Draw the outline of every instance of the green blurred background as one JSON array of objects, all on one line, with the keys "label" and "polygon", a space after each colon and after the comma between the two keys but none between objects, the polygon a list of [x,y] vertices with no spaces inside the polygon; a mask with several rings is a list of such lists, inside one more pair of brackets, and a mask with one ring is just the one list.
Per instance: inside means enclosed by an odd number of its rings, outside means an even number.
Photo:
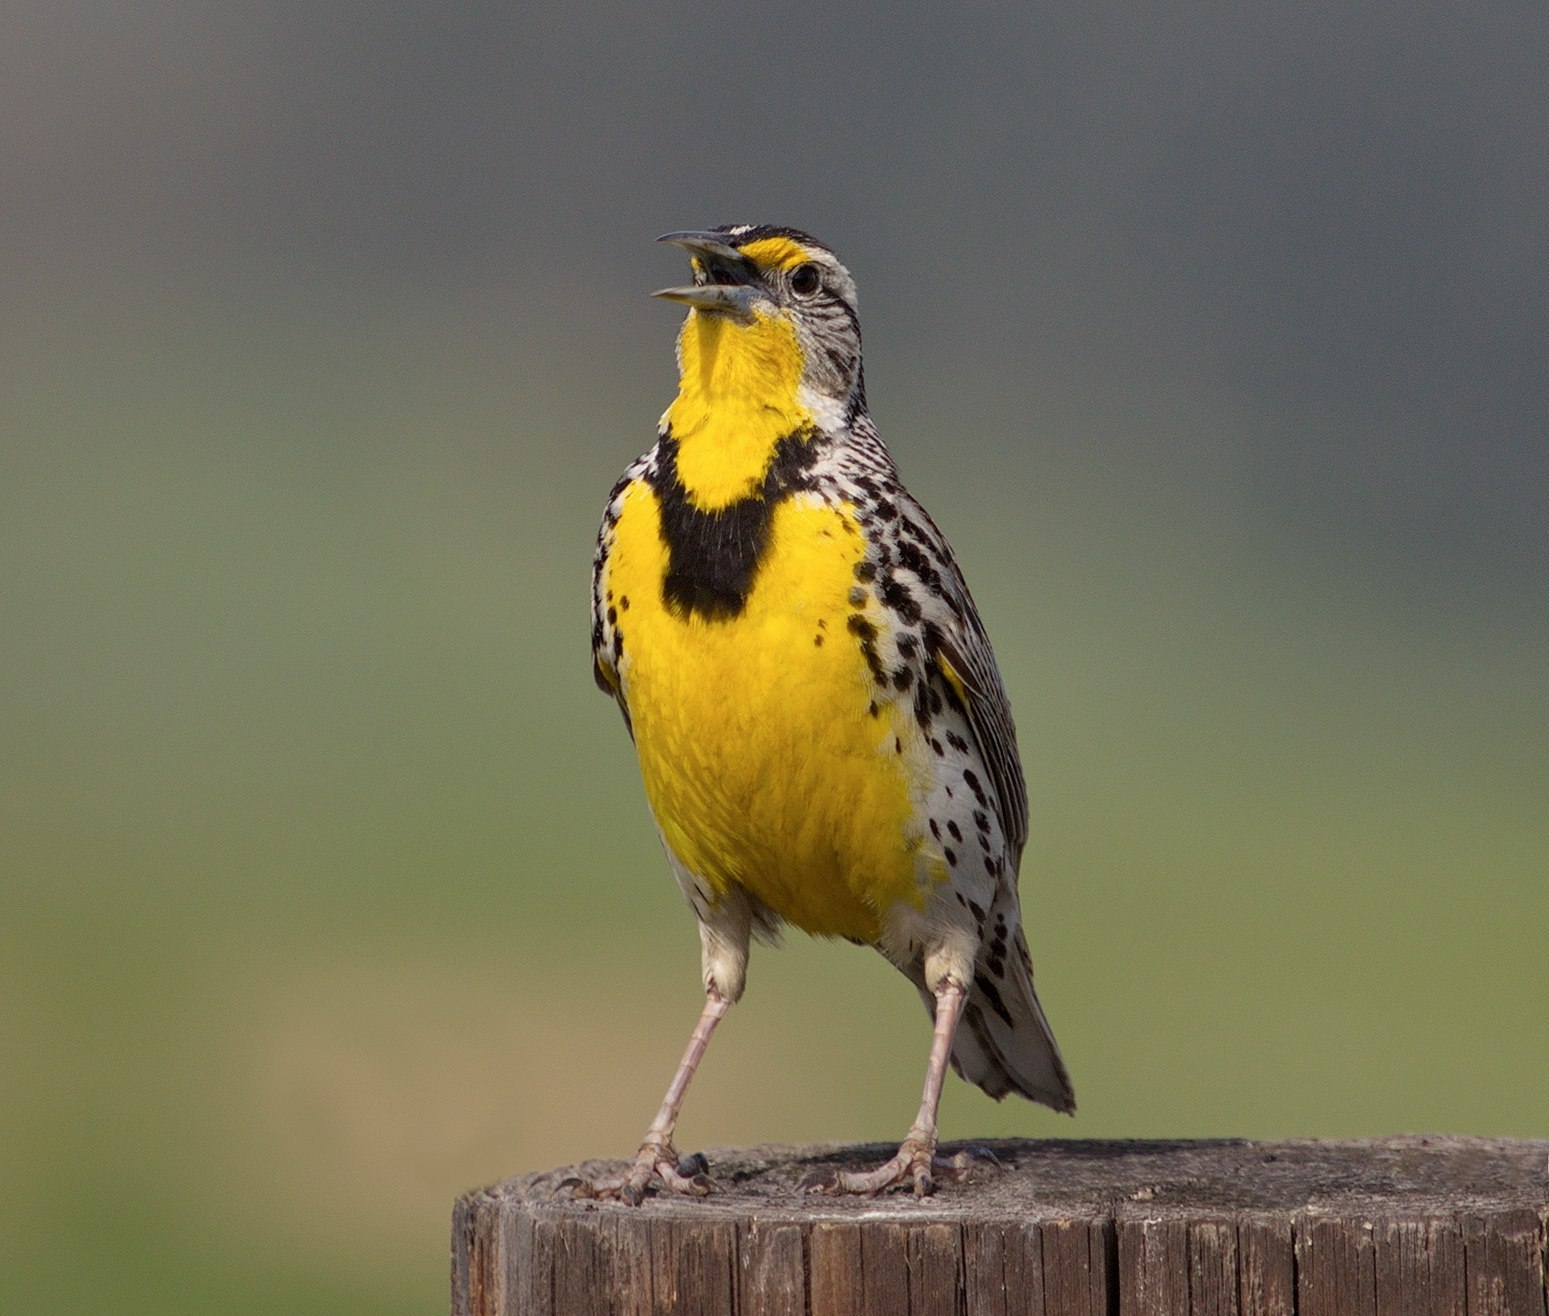
[{"label": "green blurred background", "polygon": [[[835,244],[860,280],[873,411],[911,483],[955,542],[995,640],[1020,724],[1034,818],[1022,889],[1040,982],[1082,1100],[1076,1122],[950,1086],[945,1136],[1362,1135],[1415,1129],[1546,1136],[1549,857],[1549,192],[1548,10],[1536,2],[1454,15],[1450,7],[1234,6],[832,13],[825,7],[106,4],[51,0],[0,17],[0,280],[0,1310],[423,1312],[445,1304],[447,1216],[458,1191],[520,1171],[633,1150],[698,1010],[697,938],[655,842],[618,712],[591,687],[586,609],[589,554],[604,495],[671,397],[674,312],[645,294],[682,276],[657,232],[735,220],[796,223]],[[755,956],[750,993],[718,1037],[683,1120],[682,1145],[899,1136],[913,1112],[929,1033],[915,994],[873,954],[800,940]]]}]

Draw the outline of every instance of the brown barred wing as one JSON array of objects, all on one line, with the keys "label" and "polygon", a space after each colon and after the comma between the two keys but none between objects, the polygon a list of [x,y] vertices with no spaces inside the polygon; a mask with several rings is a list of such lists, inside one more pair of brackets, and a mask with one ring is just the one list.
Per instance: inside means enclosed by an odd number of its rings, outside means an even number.
[{"label": "brown barred wing", "polygon": [[990,778],[1013,865],[1018,862],[1027,837],[1028,804],[1012,713],[991,645],[968,587],[947,541],[921,505],[911,496],[903,494],[901,511],[914,525],[914,534],[925,541],[937,567],[930,582],[937,598],[926,613],[925,636],[927,655],[964,702],[976,745]]},{"label": "brown barred wing", "polygon": [[943,632],[935,659],[947,680],[953,684],[965,700],[969,722],[992,783],[1010,853],[1018,861],[1027,838],[1028,804],[1025,783],[1020,763],[1013,719],[989,642],[969,600],[965,627]]}]

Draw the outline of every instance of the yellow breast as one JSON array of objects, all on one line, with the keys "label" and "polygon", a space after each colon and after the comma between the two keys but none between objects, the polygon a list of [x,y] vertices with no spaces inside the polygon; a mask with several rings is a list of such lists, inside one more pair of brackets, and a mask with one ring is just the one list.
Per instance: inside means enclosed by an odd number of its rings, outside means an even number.
[{"label": "yellow breast", "polygon": [[746,603],[735,616],[714,619],[665,606],[661,587],[668,562],[657,493],[638,483],[625,496],[609,557],[608,584],[622,635],[624,689],[647,794],[664,839],[680,861],[720,892],[738,883],[788,921],[811,933],[875,940],[881,912],[900,900],[918,901],[916,853],[921,843],[912,822],[914,788],[888,704],[877,695],[855,637],[847,629],[855,567],[864,544],[850,511],[797,493],[774,508],[768,541]]}]

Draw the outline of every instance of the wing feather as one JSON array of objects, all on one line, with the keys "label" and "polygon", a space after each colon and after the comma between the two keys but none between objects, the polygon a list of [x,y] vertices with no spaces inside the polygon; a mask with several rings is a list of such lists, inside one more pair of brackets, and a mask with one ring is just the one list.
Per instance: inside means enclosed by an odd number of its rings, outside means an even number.
[{"label": "wing feather", "polygon": [[1002,827],[1012,856],[1018,860],[1027,838],[1028,804],[1012,713],[990,642],[969,589],[946,540],[924,509],[911,495],[901,496],[901,511],[915,526],[915,532],[929,542],[937,579],[921,581],[927,588],[925,607],[926,655],[962,699],[977,748],[990,777]]},{"label": "wing feather", "polygon": [[1028,804],[1011,711],[988,640],[969,599],[965,625],[944,631],[934,660],[964,692],[969,723],[992,783],[1008,845],[1013,854],[1019,857],[1027,838]]}]

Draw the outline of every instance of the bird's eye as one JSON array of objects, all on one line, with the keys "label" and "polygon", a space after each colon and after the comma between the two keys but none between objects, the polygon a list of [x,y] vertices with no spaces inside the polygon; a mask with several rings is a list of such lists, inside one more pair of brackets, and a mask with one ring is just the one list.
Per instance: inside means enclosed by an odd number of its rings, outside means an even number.
[{"label": "bird's eye", "polygon": [[791,274],[790,285],[793,292],[802,297],[811,297],[821,288],[821,277],[815,264],[808,263],[800,266]]}]

